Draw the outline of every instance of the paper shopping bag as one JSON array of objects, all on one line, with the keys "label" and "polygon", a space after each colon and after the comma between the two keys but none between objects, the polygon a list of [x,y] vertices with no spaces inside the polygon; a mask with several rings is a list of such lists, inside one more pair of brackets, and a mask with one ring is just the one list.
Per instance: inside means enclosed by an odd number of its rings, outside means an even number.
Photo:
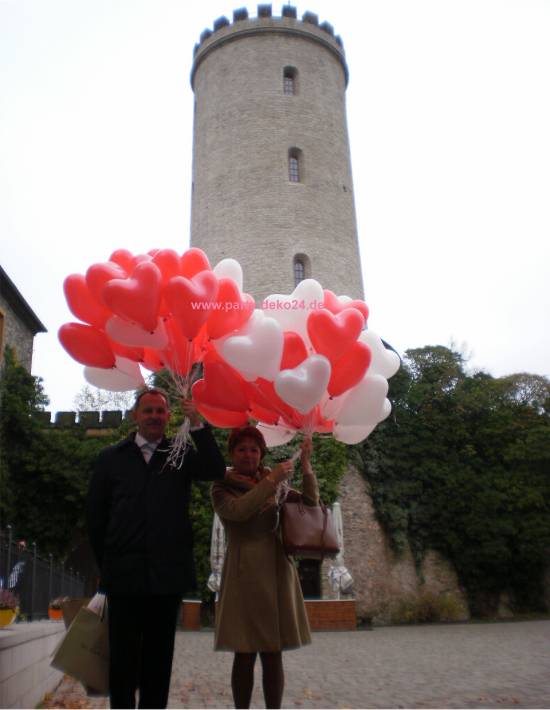
[{"label": "paper shopping bag", "polygon": [[109,694],[109,652],[107,611],[100,615],[83,606],[78,612],[67,632],[54,654],[51,665],[81,682],[85,687],[99,694]]}]

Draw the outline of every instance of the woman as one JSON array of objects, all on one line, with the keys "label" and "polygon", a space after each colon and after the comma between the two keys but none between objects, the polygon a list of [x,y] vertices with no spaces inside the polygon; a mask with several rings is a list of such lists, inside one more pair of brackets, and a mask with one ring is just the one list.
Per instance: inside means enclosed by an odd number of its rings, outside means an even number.
[{"label": "woman", "polygon": [[[257,428],[250,426],[232,431],[228,444],[232,465],[227,471],[225,480],[214,483],[212,490],[214,508],[224,525],[227,537],[227,549],[217,610],[215,650],[230,650],[235,652],[231,679],[235,708],[249,708],[251,699],[256,657],[260,653],[263,673],[263,690],[267,708],[281,708],[284,685],[282,651],[310,643],[310,632],[296,567],[284,551],[278,524],[278,502],[283,494],[284,482],[293,474],[293,461],[281,462],[271,470],[261,465],[267,449],[262,433]],[[319,499],[317,482],[311,466],[311,439],[306,439],[302,446],[303,500],[306,505],[317,505]],[[290,498],[300,497],[300,492],[290,489],[284,493]]]}]

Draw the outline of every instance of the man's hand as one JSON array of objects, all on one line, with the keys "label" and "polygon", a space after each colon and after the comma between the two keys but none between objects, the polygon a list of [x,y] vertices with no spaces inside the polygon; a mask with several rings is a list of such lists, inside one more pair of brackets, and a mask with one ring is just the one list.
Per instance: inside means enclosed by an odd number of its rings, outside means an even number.
[{"label": "man's hand", "polygon": [[185,416],[189,418],[191,426],[194,427],[201,425],[201,419],[192,399],[181,399],[181,405],[182,411]]}]

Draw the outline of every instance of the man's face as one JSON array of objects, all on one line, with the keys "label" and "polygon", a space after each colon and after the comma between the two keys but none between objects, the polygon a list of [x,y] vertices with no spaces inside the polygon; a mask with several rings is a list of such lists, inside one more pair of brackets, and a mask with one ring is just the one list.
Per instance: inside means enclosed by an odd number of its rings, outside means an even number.
[{"label": "man's face", "polygon": [[168,406],[166,401],[162,395],[154,393],[142,395],[137,408],[133,413],[133,417],[137,424],[139,433],[149,441],[155,441],[159,439],[163,436],[169,420],[170,414]]}]

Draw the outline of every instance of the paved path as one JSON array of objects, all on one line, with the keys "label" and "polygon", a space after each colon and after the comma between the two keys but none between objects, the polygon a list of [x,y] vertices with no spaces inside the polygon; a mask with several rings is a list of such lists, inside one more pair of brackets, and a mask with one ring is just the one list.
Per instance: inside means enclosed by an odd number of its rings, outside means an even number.
[{"label": "paved path", "polygon": [[[283,706],[290,708],[550,708],[550,620],[541,621],[388,627],[352,632],[315,632],[311,646],[285,654],[286,685]],[[212,653],[213,634],[208,631],[178,633],[169,708],[231,708],[232,703],[229,683],[232,653]],[[84,695],[75,694],[74,686],[65,681],[45,707],[107,707],[106,702],[97,699],[84,705]],[[260,665],[258,661],[253,707],[264,707],[260,686]]]}]

